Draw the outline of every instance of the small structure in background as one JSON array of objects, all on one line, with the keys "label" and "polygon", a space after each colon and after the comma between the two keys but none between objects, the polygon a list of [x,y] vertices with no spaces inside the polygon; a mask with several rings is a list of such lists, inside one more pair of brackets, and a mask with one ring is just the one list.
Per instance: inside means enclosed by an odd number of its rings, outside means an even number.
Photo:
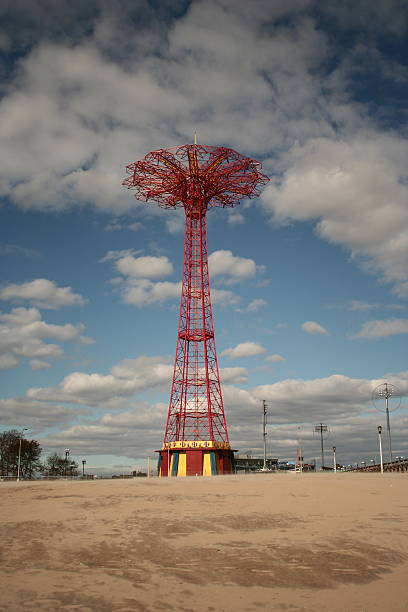
[{"label": "small structure in background", "polygon": [[235,457],[235,469],[237,473],[246,472],[244,473],[257,472],[263,472],[278,471],[278,459],[276,458],[253,457],[251,452],[243,455],[239,455]]},{"label": "small structure in background", "polygon": [[299,472],[302,472],[303,470],[303,461],[302,450],[300,446],[298,446],[296,450],[296,457],[295,470]]},{"label": "small structure in background", "polygon": [[[235,467],[236,473],[240,473],[245,472],[245,473],[258,472],[263,473],[283,471],[298,471],[295,464],[287,461],[281,461],[277,458],[267,458],[266,461],[267,469],[263,470],[264,461],[263,457],[256,457],[252,456],[252,452],[249,452],[243,455],[239,455],[235,457]],[[314,472],[316,468],[315,460],[310,461],[312,462],[304,462],[302,466],[302,471]]]},{"label": "small structure in background", "polygon": [[141,470],[135,470],[133,471],[132,472],[132,476],[135,477],[147,477],[147,473]]}]

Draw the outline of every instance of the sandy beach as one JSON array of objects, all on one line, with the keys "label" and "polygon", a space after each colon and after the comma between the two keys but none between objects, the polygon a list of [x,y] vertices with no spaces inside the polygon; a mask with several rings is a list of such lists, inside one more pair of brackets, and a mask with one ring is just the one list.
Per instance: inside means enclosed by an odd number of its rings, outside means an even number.
[{"label": "sandy beach", "polygon": [[291,612],[400,612],[408,610],[408,478],[403,474],[307,474],[285,473],[198,478],[0,483],[1,507],[1,574],[0,609],[8,612],[27,611],[135,612],[168,610],[181,611],[247,611],[272,610]]}]

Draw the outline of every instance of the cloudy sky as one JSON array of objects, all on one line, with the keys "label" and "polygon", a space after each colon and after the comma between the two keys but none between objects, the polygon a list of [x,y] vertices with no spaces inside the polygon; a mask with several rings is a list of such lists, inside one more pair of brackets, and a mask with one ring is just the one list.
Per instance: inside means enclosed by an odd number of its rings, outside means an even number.
[{"label": "cloudy sky", "polygon": [[312,432],[317,422],[328,424],[327,450],[336,444],[338,460],[344,464],[378,457],[376,426],[386,423],[381,404],[372,403],[372,389],[387,380],[402,394],[401,407],[391,413],[394,455],[408,455],[408,348],[408,216],[407,51],[408,5],[407,0],[291,0],[151,0],[91,1],[16,0],[1,3],[0,197],[1,201],[0,248],[2,275],[0,290],[0,428],[28,427],[47,452],[70,450],[78,461],[86,457],[88,470],[122,472],[144,463],[162,444],[176,339],[183,245],[182,213],[138,202],[121,184],[126,166],[153,150],[192,142],[195,130],[201,144],[229,146],[260,161],[271,180],[259,200],[245,201],[232,210],[211,210],[208,215],[210,266],[217,343],[231,443],[242,452],[260,453],[262,399],[268,403],[268,454],[292,461],[300,443],[306,460],[320,457],[320,440]]}]

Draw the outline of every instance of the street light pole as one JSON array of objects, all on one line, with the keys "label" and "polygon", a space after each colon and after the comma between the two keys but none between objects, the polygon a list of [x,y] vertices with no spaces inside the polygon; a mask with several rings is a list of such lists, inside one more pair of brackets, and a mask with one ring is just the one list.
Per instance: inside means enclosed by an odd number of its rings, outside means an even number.
[{"label": "street light pole", "polygon": [[69,457],[70,449],[65,449],[65,459],[64,474],[65,478],[67,476],[67,472],[68,462]]},{"label": "street light pole", "polygon": [[333,460],[334,468],[334,472],[337,472],[337,468],[336,455],[336,446],[333,446]]},{"label": "street light pole", "polygon": [[385,382],[378,386],[374,389],[373,396],[374,400],[377,400],[381,398],[385,399],[385,405],[386,421],[388,437],[389,462],[393,462],[392,445],[391,437],[390,420],[390,411],[389,400],[391,397],[394,401],[392,406],[391,404],[391,410],[396,410],[399,406],[401,402],[401,397],[397,388],[393,385],[389,383]]},{"label": "street light pole", "polygon": [[381,473],[383,474],[384,471],[383,466],[383,460],[382,441],[382,426],[378,426],[379,443],[380,457],[380,465]]},{"label": "street light pole", "polygon": [[84,479],[85,475],[85,467],[86,461],[84,458],[82,461],[82,476]]},{"label": "street light pole", "polygon": [[266,440],[267,432],[266,434],[267,414],[267,407],[266,402],[267,401],[263,400],[263,449],[264,453],[263,466],[263,470],[265,471],[267,470],[266,451]]},{"label": "street light pole", "polygon": [[17,482],[21,481],[20,480],[20,475],[21,457],[22,437],[23,436],[25,431],[28,431],[28,428],[23,428],[20,434],[19,441],[19,450],[18,457],[17,476]]},{"label": "street light pole", "polygon": [[386,409],[386,419],[388,436],[389,456],[389,461],[391,462],[393,461],[392,454],[392,450],[391,431],[390,426],[389,405],[389,398],[391,394],[388,390],[387,383],[385,383],[386,389],[385,397]]}]

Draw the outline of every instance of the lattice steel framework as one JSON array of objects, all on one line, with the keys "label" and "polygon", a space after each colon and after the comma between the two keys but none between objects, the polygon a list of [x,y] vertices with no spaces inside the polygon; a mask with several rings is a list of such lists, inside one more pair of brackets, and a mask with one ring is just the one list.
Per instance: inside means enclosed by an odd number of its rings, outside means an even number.
[{"label": "lattice steel framework", "polygon": [[128,176],[122,184],[136,191],[135,196],[138,200],[153,201],[167,209],[183,207],[185,212],[184,261],[176,354],[168,415],[164,439],[164,448],[180,441],[208,441],[214,443],[221,443],[223,448],[229,448],[229,444],[216,351],[210,291],[206,221],[207,209],[215,207],[233,207],[242,198],[255,198],[269,179],[260,172],[261,164],[228,148],[206,146],[194,144],[149,153],[141,160],[126,166]]}]

